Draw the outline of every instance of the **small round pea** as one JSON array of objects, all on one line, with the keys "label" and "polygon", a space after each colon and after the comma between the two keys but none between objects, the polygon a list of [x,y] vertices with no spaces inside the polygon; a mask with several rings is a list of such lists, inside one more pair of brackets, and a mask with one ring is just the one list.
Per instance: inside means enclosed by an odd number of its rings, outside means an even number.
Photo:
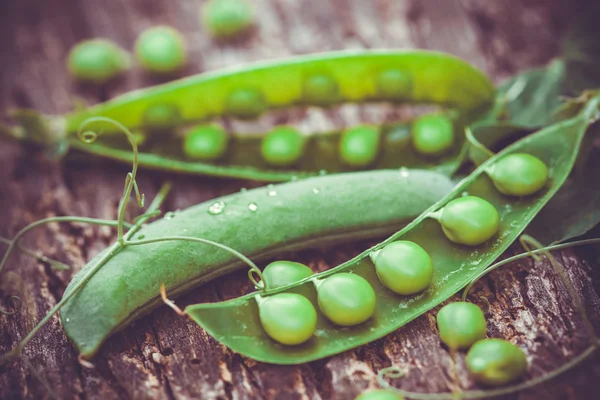
[{"label": "small round pea", "polygon": [[301,263],[290,261],[281,260],[279,261],[275,261],[266,266],[262,273],[269,289],[273,289],[285,286],[299,281],[312,275],[313,273],[309,267]]},{"label": "small round pea", "polygon": [[404,400],[404,397],[400,395],[392,390],[378,389],[370,390],[359,395],[354,400]]},{"label": "small round pea", "polygon": [[420,153],[426,155],[438,155],[449,149],[452,145],[454,138],[452,122],[446,117],[442,115],[431,114],[421,116],[414,121],[411,133],[414,147]]},{"label": "small round pea", "polygon": [[184,140],[183,148],[185,155],[191,158],[203,160],[215,160],[222,156],[227,149],[229,138],[226,132],[221,127],[201,125],[193,128],[190,131],[186,136]]},{"label": "small round pea", "polygon": [[338,273],[327,278],[318,284],[318,303],[319,307],[325,316],[337,325],[346,326],[350,326],[357,325],[366,321],[372,316],[375,310],[376,302],[376,297],[373,289],[367,280],[358,275],[349,273]]},{"label": "small round pea", "polygon": [[463,196],[455,199],[451,201],[442,209],[439,221],[445,234],[449,240],[455,243],[473,246],[481,244],[488,240],[497,233],[499,226],[499,215],[494,206],[485,200],[475,196]]},{"label": "small round pea", "polygon": [[367,126],[359,126],[348,129],[344,132],[340,140],[339,146],[340,156],[343,162],[351,166],[358,167],[363,167],[372,163],[376,158],[379,151],[380,136],[379,132],[375,127]]},{"label": "small round pea", "polygon": [[303,95],[305,100],[308,104],[320,106],[328,106],[337,102],[340,96],[337,82],[331,76],[323,74],[316,74],[307,77],[304,81],[303,86]]},{"label": "small round pea", "polygon": [[377,87],[379,96],[386,100],[402,100],[408,97],[412,89],[412,81],[409,74],[401,70],[395,69],[389,69],[381,72],[377,78]]},{"label": "small round pea", "polygon": [[259,318],[266,333],[273,339],[280,343],[287,345],[297,345],[305,342],[310,339],[316,330],[317,314],[315,308],[311,302],[305,297],[299,294],[293,293],[281,293],[258,300],[259,308]]},{"label": "small round pea", "polygon": [[266,110],[267,105],[261,93],[257,89],[243,88],[241,89],[237,89],[231,92],[227,98],[226,109],[231,115],[241,118],[253,118],[259,115]]},{"label": "small round pea", "polygon": [[104,39],[94,39],[82,41],[72,48],[68,56],[67,67],[70,73],[79,80],[92,82],[98,84],[104,83],[114,78],[130,67],[130,59],[129,54],[111,41]]},{"label": "small round pea", "polygon": [[261,153],[264,160],[269,164],[276,166],[290,166],[297,162],[302,156],[304,148],[304,138],[299,131],[291,127],[276,127],[263,138],[261,145]]},{"label": "small round pea", "polygon": [[210,0],[203,5],[202,10],[202,22],[213,36],[223,38],[232,37],[240,34],[250,27],[254,22],[254,11],[250,2],[243,0]]},{"label": "small round pea", "polygon": [[383,284],[391,290],[398,294],[405,295],[410,295],[421,291],[428,287],[431,282],[433,275],[433,264],[430,256],[423,248],[414,242],[406,241],[396,241],[387,245],[377,252],[372,258],[375,265],[377,275]]},{"label": "small round pea", "polygon": [[477,305],[467,302],[454,302],[448,304],[441,308],[437,315],[437,324],[441,340],[451,349],[455,350],[468,348],[478,341],[485,338],[487,329],[484,313]]},{"label": "small round pea", "polygon": [[530,195],[538,191],[545,186],[548,179],[548,168],[539,158],[525,153],[515,153],[503,157],[490,167],[487,171],[497,189],[503,194],[515,196],[525,196]]},{"label": "small round pea", "polygon": [[503,339],[485,339],[474,344],[467,354],[466,359],[466,364],[469,371],[474,380],[479,383],[488,386],[498,386],[510,383],[524,376],[528,365],[525,353],[521,348]]},{"label": "small round pea", "polygon": [[157,103],[148,107],[144,112],[142,118],[144,126],[154,130],[164,130],[172,128],[178,124],[181,120],[181,115],[179,109],[176,105],[169,103]]},{"label": "small round pea", "polygon": [[168,26],[157,26],[145,30],[138,38],[135,44],[135,53],[138,60],[143,67],[151,72],[161,74],[174,72],[179,69],[185,64],[186,56],[185,42],[181,34],[173,28]]}]

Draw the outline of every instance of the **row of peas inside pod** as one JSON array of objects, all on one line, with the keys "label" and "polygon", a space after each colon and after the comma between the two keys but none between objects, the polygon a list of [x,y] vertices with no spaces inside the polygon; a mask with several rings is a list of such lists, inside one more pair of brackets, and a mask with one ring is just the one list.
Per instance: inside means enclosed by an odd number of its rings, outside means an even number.
[{"label": "row of peas inside pod", "polygon": [[[371,253],[370,256],[378,277],[385,287],[402,296],[410,296],[425,290],[431,282],[436,263],[419,244],[409,241],[395,241]],[[344,327],[357,325],[369,320],[375,311],[376,295],[370,283],[360,275],[351,273],[335,273],[323,279],[313,279],[317,293],[318,307],[325,317],[335,324]],[[294,293],[280,293],[272,295],[257,294],[256,298],[259,308],[260,321],[267,334],[277,342],[287,345],[298,345],[310,339],[316,331],[317,311],[311,302],[304,296]],[[460,245],[477,246],[485,242],[497,233],[500,221],[497,210],[486,200],[473,196],[462,196],[451,201],[444,207],[430,215],[439,222],[444,233],[449,240]],[[503,194],[514,196],[525,196],[533,194],[543,188],[548,179],[548,170],[542,161],[530,154],[516,153],[502,158],[487,171],[495,186]],[[456,304],[447,306],[447,311],[440,312],[440,333],[444,341],[451,347],[461,348],[472,344],[469,328],[465,332],[452,330],[452,324],[462,325],[468,319],[471,305]],[[266,266],[263,275],[263,282],[257,286],[270,290],[295,283],[312,275],[312,271],[305,265],[287,261],[279,261]],[[474,354],[470,359],[477,363],[479,352],[485,352],[488,346],[505,346],[493,341],[475,347]],[[493,379],[482,372],[479,380],[493,383]],[[480,338],[482,330],[475,326],[473,337]]]},{"label": "row of peas inside pod", "polygon": [[[71,49],[67,61],[67,67],[72,76],[79,80],[99,84],[104,84],[120,75],[131,67],[131,55],[115,43],[107,39],[97,38],[80,42]],[[161,25],[151,27],[143,31],[136,40],[134,47],[135,58],[139,65],[148,72],[159,75],[169,75],[178,71],[187,63],[187,46],[182,34],[170,26]],[[250,2],[246,0],[210,0],[203,4],[201,12],[201,24],[214,36],[218,38],[229,38],[239,35],[248,29],[254,23],[254,12]]]},{"label": "row of peas inside pod", "polygon": [[[320,312],[330,321],[339,327],[349,327],[363,323],[373,316],[376,306],[376,294],[368,280],[358,274],[342,272],[332,274],[322,279],[316,277],[310,278],[313,272],[306,266],[295,262],[277,261],[266,267],[257,286],[262,289],[273,290],[306,279],[312,279],[317,293],[317,301]],[[414,242],[401,240],[392,242],[370,254],[377,276],[385,287],[401,296],[411,296],[423,291],[430,285],[436,263],[420,245]],[[268,292],[256,295],[260,321],[266,333],[274,340],[285,345],[299,345],[311,339],[315,333],[317,322],[317,312],[312,302],[302,295],[295,293],[278,293],[269,296]],[[451,201],[442,208],[429,216],[438,221],[446,237],[457,245],[474,246],[481,245],[495,235],[499,228],[499,215],[495,207],[482,198],[473,196],[462,196]],[[548,170],[543,162],[534,156],[523,153],[515,153],[502,158],[486,171],[497,189],[503,194],[511,196],[527,196],[535,193],[544,187],[548,179]],[[476,380],[482,383],[492,385],[504,384],[515,379],[523,373],[524,366],[516,348],[507,342],[491,339],[477,343],[467,357],[467,363]],[[438,323],[442,340],[452,349],[466,348],[485,336],[485,320],[479,308],[469,303],[453,303],[443,308],[438,315]],[[504,365],[514,362],[521,363],[509,371],[503,371]],[[496,354],[497,358],[488,362],[487,354]]]},{"label": "row of peas inside pod", "polygon": [[[310,150],[314,151],[315,143],[319,138],[304,135],[297,129],[290,126],[278,126],[260,139],[260,152],[263,162],[267,165],[273,167],[290,167],[302,162],[302,157],[311,157]],[[384,140],[391,134],[398,135],[398,131],[388,130],[384,132],[378,126],[359,125],[345,130],[337,140],[337,147],[338,159],[348,167],[366,167],[373,164],[382,153],[382,135]],[[431,114],[419,117],[413,122],[410,131],[410,138],[407,134],[403,140],[410,140],[415,151],[420,155],[435,157],[443,155],[454,143],[454,127],[451,119],[441,114]],[[216,125],[199,125],[190,129],[183,138],[182,149],[186,157],[193,160],[212,161],[217,161],[228,156],[228,150],[233,151],[240,145],[232,142],[232,137],[222,128]],[[326,138],[329,147],[333,144],[331,138]],[[249,147],[246,139],[245,150]]]}]

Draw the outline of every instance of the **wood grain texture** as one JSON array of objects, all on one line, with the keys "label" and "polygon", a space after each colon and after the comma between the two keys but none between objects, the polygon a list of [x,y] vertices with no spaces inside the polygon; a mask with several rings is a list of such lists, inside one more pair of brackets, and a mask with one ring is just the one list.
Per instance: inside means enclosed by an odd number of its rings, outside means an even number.
[{"label": "wood grain texture", "polygon": [[[0,6],[3,60],[0,64],[0,109],[29,106],[47,113],[63,113],[72,109],[76,95],[91,104],[158,81],[136,68],[102,90],[75,84],[66,74],[64,60],[69,48],[82,39],[100,36],[113,39],[129,50],[140,32],[151,25],[172,24],[184,34],[189,44],[190,62],[183,75],[261,60],[326,50],[387,47],[398,48],[418,47],[442,50],[462,56],[499,80],[519,70],[545,62],[556,54],[568,7],[566,0],[511,0],[492,2],[485,0],[331,0],[255,0],[259,24],[246,39],[217,43],[206,34],[198,20],[199,1],[193,0],[22,0],[3,2]],[[304,365],[283,367],[254,362],[224,348],[191,322],[180,318],[164,307],[112,337],[93,361],[95,369],[82,367],[55,317],[25,349],[23,357],[0,371],[0,399],[40,399],[47,398],[90,399],[351,399],[363,390],[376,386],[375,371],[391,365],[401,365],[408,374],[393,383],[406,389],[421,391],[446,391],[452,389],[452,359],[440,343],[435,327],[435,309],[383,339],[352,351]],[[473,298],[483,295],[490,299],[489,336],[506,338],[526,348],[530,362],[529,377],[537,376],[564,363],[587,347],[587,335],[563,284],[547,263],[525,260],[493,273],[477,285]],[[0,150],[0,235],[11,236],[31,221],[54,215],[79,215],[114,219],[127,167],[80,158],[57,164],[32,149],[1,141]],[[71,265],[73,271],[58,271],[20,255],[13,255],[0,283],[0,297],[18,288],[26,300],[22,312],[10,317],[0,315],[0,353],[7,351],[59,300],[73,273],[116,238],[114,230],[74,224],[54,224],[29,234],[22,243]],[[163,210],[177,209],[261,183],[174,175],[141,170],[137,182],[150,199],[164,180],[172,180],[175,186]],[[293,122],[307,130],[326,129],[330,126],[379,121],[404,113],[392,108],[348,106],[328,111],[298,110],[271,115],[254,124],[225,121],[236,129],[251,130],[276,123]],[[588,248],[558,252],[598,331],[600,327],[599,271],[600,254]],[[549,384],[506,399],[593,399],[600,388],[599,356]],[[232,298],[251,290],[242,271],[205,285],[178,300],[179,305]],[[366,242],[319,250],[306,250],[289,257],[309,264],[318,271],[340,263],[374,242]],[[465,372],[463,354],[456,361],[462,388],[474,387]],[[129,217],[139,212],[131,205]],[[520,251],[515,245],[508,253]]]}]

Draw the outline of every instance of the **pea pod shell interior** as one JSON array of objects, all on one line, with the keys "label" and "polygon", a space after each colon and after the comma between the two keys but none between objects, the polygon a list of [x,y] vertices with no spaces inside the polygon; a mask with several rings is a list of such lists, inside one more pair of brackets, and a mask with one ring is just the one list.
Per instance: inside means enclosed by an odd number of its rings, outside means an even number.
[{"label": "pea pod shell interior", "polygon": [[[434,172],[413,170],[408,175],[406,170],[383,170],[312,178],[294,182],[255,189],[222,197],[186,209],[144,226],[135,237],[149,239],[175,235],[206,238],[229,246],[255,260],[276,255],[285,251],[355,238],[364,238],[388,234],[412,219],[451,190],[453,184],[444,176]],[[112,257],[62,309],[61,316],[67,334],[84,357],[91,357],[111,333],[161,304],[159,293],[160,283],[165,283],[170,297],[244,265],[226,251],[202,244],[182,241],[165,242],[126,247]],[[85,272],[95,264],[99,256],[92,260],[75,276],[67,289],[67,293]]]},{"label": "pea pod shell interior", "polygon": [[[258,361],[280,364],[297,364],[330,356],[370,342],[392,332],[455,294],[504,252],[565,181],[575,162],[582,139],[591,120],[596,117],[600,97],[592,98],[578,117],[548,127],[517,142],[483,164],[454,188],[452,192],[407,226],[380,244],[338,267],[320,274],[320,278],[339,271],[360,274],[372,284],[377,296],[376,312],[371,319],[355,327],[345,328],[335,326],[319,313],[315,335],[300,346],[286,346],[276,343],[265,334],[258,318],[258,309],[254,294],[223,302],[188,306],[185,311],[189,315],[212,336],[233,350]],[[399,296],[383,286],[376,275],[375,268],[367,254],[397,239],[412,241],[424,248],[433,260],[434,274],[431,286],[421,294],[413,296]],[[455,198],[460,197],[465,191],[488,201],[498,210],[500,217],[500,232],[481,246],[471,247],[454,244],[446,238],[438,222],[428,216]],[[507,197],[498,192],[484,170],[503,155],[523,151],[539,158],[549,167],[551,179],[547,187],[535,195],[519,198]],[[272,291],[272,293],[293,292],[306,296],[318,310],[316,290],[311,280],[314,276],[293,285]]]}]

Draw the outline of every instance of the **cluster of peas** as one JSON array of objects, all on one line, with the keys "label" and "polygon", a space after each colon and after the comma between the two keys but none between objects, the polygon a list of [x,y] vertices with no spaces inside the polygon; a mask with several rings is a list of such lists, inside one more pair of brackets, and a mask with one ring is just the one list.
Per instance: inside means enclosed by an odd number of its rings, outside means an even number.
[{"label": "cluster of peas", "polygon": [[[455,302],[444,306],[437,315],[437,323],[441,339],[452,351],[470,348],[466,358],[467,367],[475,380],[483,385],[494,386],[514,381],[523,375],[527,367],[526,357],[520,348],[505,340],[499,339],[485,339],[486,329],[485,317],[480,308],[471,303]],[[370,254],[378,277],[385,287],[404,297],[424,291],[431,283],[435,266],[428,253],[415,242],[399,240],[388,244]],[[360,275],[349,273],[337,273],[321,280],[313,280],[317,291],[318,307],[322,314],[336,325],[346,327],[360,324],[371,318],[375,311],[376,295],[370,283]],[[285,345],[299,345],[309,340],[316,330],[317,312],[311,301],[297,293],[279,293],[272,295],[256,295],[260,321],[266,333],[274,340]],[[439,222],[446,237],[451,241],[460,245],[477,246],[492,238],[498,232],[500,219],[496,208],[484,199],[473,196],[462,196],[451,201],[430,216]],[[547,166],[537,157],[524,153],[516,153],[505,156],[486,170],[497,190],[508,196],[525,196],[534,194],[545,186],[549,176]],[[311,269],[305,265],[289,261],[275,261],[264,268],[263,277],[269,290],[295,283],[312,275]]]},{"label": "cluster of peas", "polygon": [[[84,41],[76,45],[70,52],[67,63],[68,70],[77,79],[98,84],[103,84],[113,79],[131,67],[130,54],[108,39],[93,39]],[[168,26],[157,26],[145,30],[138,38],[135,44],[135,55],[139,64],[148,71],[157,74],[170,74],[176,72],[186,64],[186,44],[181,34],[173,28]],[[236,36],[247,30],[254,22],[254,13],[250,2],[246,0],[211,0],[203,4],[201,12],[202,23],[215,38],[228,38]]]},{"label": "cluster of peas", "polygon": [[[412,125],[411,134],[414,149],[421,154],[428,156],[440,156],[453,145],[453,124],[449,118],[440,114],[423,115],[416,119]],[[290,167],[297,163],[304,153],[304,148],[306,141],[306,136],[293,127],[285,126],[278,126],[262,138],[261,153],[264,162],[273,167]],[[341,161],[352,167],[365,167],[374,162],[378,155],[380,144],[380,133],[378,128],[374,126],[361,125],[347,129],[342,135],[339,144],[339,153]],[[224,155],[227,150],[229,136],[221,127],[213,125],[201,125],[193,128],[188,132],[183,141],[183,151],[188,158],[206,161],[215,161]]]}]

